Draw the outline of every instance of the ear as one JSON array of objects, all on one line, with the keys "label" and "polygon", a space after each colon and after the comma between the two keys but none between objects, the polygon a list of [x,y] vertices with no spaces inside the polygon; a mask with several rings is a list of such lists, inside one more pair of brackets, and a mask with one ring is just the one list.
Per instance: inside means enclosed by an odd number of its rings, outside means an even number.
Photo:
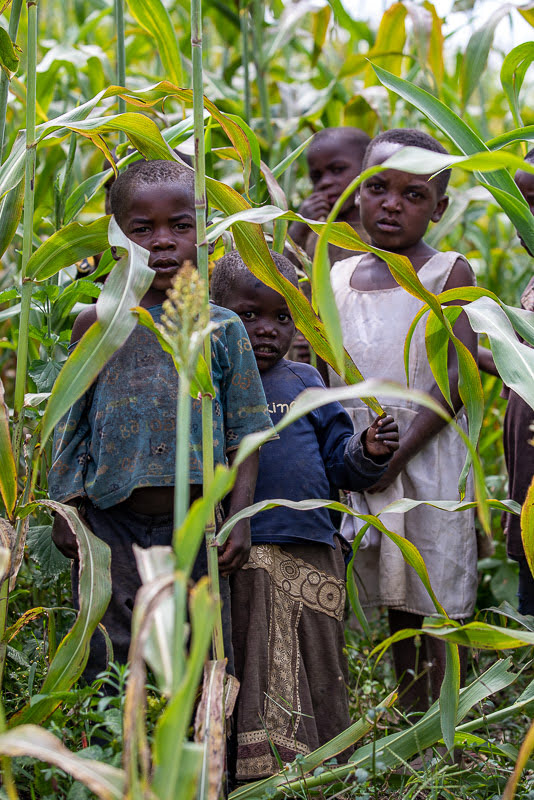
[{"label": "ear", "polygon": [[446,210],[449,204],[449,197],[445,195],[438,201],[431,218],[431,222],[439,222]]},{"label": "ear", "polygon": [[116,246],[111,246],[111,254],[114,260],[119,261],[121,257],[118,252],[118,250]]}]

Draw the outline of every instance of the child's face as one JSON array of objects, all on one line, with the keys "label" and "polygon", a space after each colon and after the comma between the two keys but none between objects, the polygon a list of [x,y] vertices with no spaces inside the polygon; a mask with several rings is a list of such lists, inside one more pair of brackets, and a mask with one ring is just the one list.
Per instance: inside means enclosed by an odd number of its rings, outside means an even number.
[{"label": "child's face", "polygon": [[[529,206],[531,212],[534,216],[534,175],[521,170],[518,170],[515,175],[515,180],[516,184]],[[521,238],[520,239],[521,243],[530,255],[533,255],[527,247]]]},{"label": "child's face", "polygon": [[[438,195],[436,181],[429,181],[430,175],[417,175],[402,171],[390,169],[370,177],[362,184],[360,192],[360,215],[363,226],[371,238],[371,242],[375,247],[394,252],[408,252],[420,242],[425,234],[430,221],[438,222],[448,205],[448,197]],[[381,141],[372,149],[367,167],[381,164],[403,145]]]},{"label": "child's face", "polygon": [[[363,156],[362,152],[350,147],[341,135],[332,134],[322,139],[316,144],[312,143],[309,148],[307,157],[309,170],[309,175],[313,185],[313,192],[324,195],[331,209],[337,199],[352,180],[360,174]],[[354,205],[354,195],[346,200],[341,209],[341,213]]]},{"label": "child's face", "polygon": [[189,261],[195,264],[197,259],[196,242],[196,223],[194,203],[189,187],[174,182],[141,186],[133,193],[125,210],[122,225],[125,234],[132,240],[151,252],[148,265],[156,272],[151,288],[165,292],[171,286],[173,278],[185,261]]},{"label": "child's face", "polygon": [[273,367],[289,350],[295,332],[295,328],[285,298],[250,275],[241,275],[234,283],[225,305],[239,316],[245,325],[260,372],[264,372]]}]

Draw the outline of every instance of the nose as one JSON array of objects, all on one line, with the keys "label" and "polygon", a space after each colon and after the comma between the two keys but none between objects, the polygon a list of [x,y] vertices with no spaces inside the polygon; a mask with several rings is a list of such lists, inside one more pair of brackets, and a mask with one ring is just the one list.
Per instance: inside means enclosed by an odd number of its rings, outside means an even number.
[{"label": "nose", "polygon": [[156,251],[165,250],[170,250],[175,249],[175,242],[170,229],[164,225],[160,227],[156,228],[155,227],[152,238],[152,250]]},{"label": "nose", "polygon": [[277,334],[276,328],[272,321],[264,317],[262,317],[257,320],[256,329],[256,335],[265,337],[269,337],[274,338]]},{"label": "nose", "polygon": [[399,195],[395,192],[387,192],[382,199],[382,207],[386,210],[392,212],[399,212],[401,209],[401,199]]},{"label": "nose", "polygon": [[327,171],[325,171],[318,180],[316,184],[316,190],[323,191],[331,186],[333,182],[332,179],[332,175]]}]

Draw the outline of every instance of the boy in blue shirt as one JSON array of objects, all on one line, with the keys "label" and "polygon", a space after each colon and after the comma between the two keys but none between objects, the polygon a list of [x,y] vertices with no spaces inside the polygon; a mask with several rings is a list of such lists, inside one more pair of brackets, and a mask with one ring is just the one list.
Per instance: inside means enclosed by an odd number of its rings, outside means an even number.
[{"label": "boy in blue shirt", "polygon": [[[252,547],[249,560],[232,578],[232,622],[236,674],[241,684],[236,710],[238,747],[236,779],[240,781],[255,780],[278,771],[271,742],[284,762],[314,750],[350,725],[343,629],[345,598],[345,568],[341,542],[325,508],[302,512],[282,507],[262,512],[251,519]],[[351,419],[339,403],[330,403],[298,420],[280,433],[280,438],[262,447],[254,502],[276,498],[299,500],[330,497],[330,486],[357,491],[372,486],[385,471],[392,453],[398,448],[398,427],[391,416],[378,417],[363,434],[354,434]],[[211,288],[212,300],[233,310],[244,321],[260,371],[272,421],[276,424],[302,391],[311,387],[325,387],[319,373],[310,365],[284,359],[296,330],[284,297],[251,275],[237,252],[231,252],[218,261],[213,272]],[[271,253],[280,273],[298,287],[296,268],[282,255]]]},{"label": "boy in blue shirt", "polygon": [[[93,532],[111,546],[112,599],[102,621],[114,646],[114,659],[124,664],[128,656],[132,609],[140,583],[131,546],[171,545],[172,540],[175,461],[175,422],[178,377],[171,357],[162,350],[154,334],[139,324],[125,343],[106,364],[89,390],[77,401],[56,428],[53,447],[53,461],[49,476],[49,491],[53,500],[74,504]],[[196,227],[193,171],[168,160],[136,163],[118,177],[111,190],[111,209],[120,227],[129,238],[150,252],[149,265],[154,271],[154,281],[140,302],[158,323],[167,290],[185,262],[196,263]],[[212,335],[213,380],[216,391],[213,408],[214,463],[232,462],[241,439],[249,433],[271,428],[264,393],[245,329],[239,319],[225,309],[211,305],[211,319],[219,325]],[[190,478],[190,502],[202,495],[202,448],[200,400],[192,403]],[[250,528],[244,523],[220,551],[219,568],[224,579],[246,562],[250,547]],[[258,461],[257,453],[239,467],[237,479],[229,500],[229,514],[249,505],[253,497]],[[54,520],[53,539],[65,556],[76,558],[75,540],[59,515]],[[95,634],[85,675],[90,680],[107,665],[102,634]],[[76,318],[70,340],[75,345],[96,319],[95,306],[89,306]],[[205,547],[201,548],[193,575],[194,581],[207,571]],[[222,597],[229,590],[223,579],[220,586]],[[227,650],[230,657],[228,625]]]}]

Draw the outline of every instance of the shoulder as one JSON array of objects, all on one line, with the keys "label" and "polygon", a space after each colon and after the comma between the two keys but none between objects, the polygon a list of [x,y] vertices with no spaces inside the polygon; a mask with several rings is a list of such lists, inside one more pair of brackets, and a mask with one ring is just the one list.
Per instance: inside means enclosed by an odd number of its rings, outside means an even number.
[{"label": "shoulder", "polygon": [[210,301],[209,305],[210,307],[210,317],[213,322],[224,327],[235,325],[242,325],[240,318],[232,311],[217,305]]},{"label": "shoulder", "polygon": [[443,254],[448,256],[448,262],[450,266],[450,270],[443,290],[445,290],[467,286],[474,286],[476,281],[473,269],[465,257],[458,253],[451,251]]},{"label": "shoulder", "polygon": [[222,347],[229,351],[238,349],[240,353],[251,350],[249,339],[244,325],[240,318],[233,312],[225,308],[216,305],[210,301],[210,320],[217,326],[212,333],[212,342],[217,346]]},{"label": "shoulder", "polygon": [[293,376],[294,380],[300,382],[303,390],[306,388],[325,388],[325,385],[319,372],[312,365],[283,359],[281,363],[289,376]]},{"label": "shoulder", "polygon": [[345,285],[347,285],[353,272],[362,256],[362,254],[343,259],[334,263],[331,269],[330,278],[331,276],[331,283],[334,288],[341,288]]},{"label": "shoulder", "polygon": [[71,344],[77,343],[91,326],[97,320],[96,305],[94,304],[81,311],[80,313],[76,318],[72,329],[71,338]]}]

